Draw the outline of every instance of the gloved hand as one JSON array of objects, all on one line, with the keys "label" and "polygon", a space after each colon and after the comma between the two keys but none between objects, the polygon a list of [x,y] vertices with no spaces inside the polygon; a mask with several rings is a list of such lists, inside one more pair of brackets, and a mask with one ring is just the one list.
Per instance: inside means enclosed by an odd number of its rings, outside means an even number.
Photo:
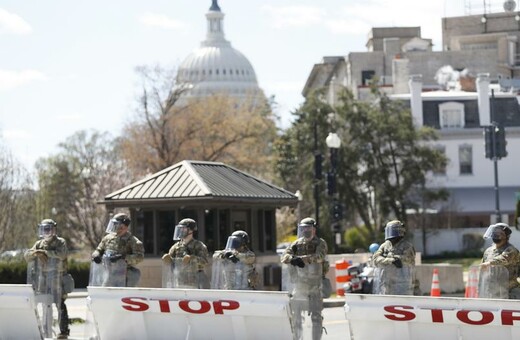
[{"label": "gloved hand", "polygon": [[386,257],[381,263],[384,265],[390,265],[394,263],[395,259],[394,257]]},{"label": "gloved hand", "polygon": [[396,268],[402,268],[403,266],[402,262],[400,258],[394,258],[394,260],[393,264],[394,264]]},{"label": "gloved hand", "polygon": [[48,257],[45,250],[39,249],[34,252],[34,255],[40,259],[41,261],[46,262],[48,259]]},{"label": "gloved hand", "polygon": [[294,266],[299,266],[297,267],[304,268],[305,266],[305,264],[302,258],[300,257],[294,257],[290,260],[290,264]]},{"label": "gloved hand", "polygon": [[235,263],[239,262],[239,258],[237,256],[233,255],[229,256],[228,259],[232,261],[234,263]]},{"label": "gloved hand", "polygon": [[92,257],[92,261],[96,263],[96,264],[100,264],[102,260],[100,256],[99,255],[97,256]]},{"label": "gloved hand", "polygon": [[109,259],[111,263],[114,263],[121,259],[124,259],[125,256],[121,254],[115,254],[111,256],[110,255]]},{"label": "gloved hand", "polygon": [[164,263],[170,264],[174,261],[173,260],[169,254],[164,254],[162,257],[162,259]]},{"label": "gloved hand", "polygon": [[185,255],[182,259],[182,263],[184,264],[188,264],[190,262],[191,258],[191,256],[189,255]]}]

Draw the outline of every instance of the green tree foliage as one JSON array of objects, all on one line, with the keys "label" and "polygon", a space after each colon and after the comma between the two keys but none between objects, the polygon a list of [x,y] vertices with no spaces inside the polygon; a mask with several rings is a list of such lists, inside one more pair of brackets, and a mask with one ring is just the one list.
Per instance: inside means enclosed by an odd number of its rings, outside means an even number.
[{"label": "green tree foliage", "polygon": [[130,179],[124,163],[119,157],[117,140],[113,139],[108,133],[79,131],[59,144],[60,151],[55,155],[38,160],[36,165],[39,189],[37,213],[40,219],[47,218],[54,218],[58,224],[58,232],[67,239],[70,248],[86,245],[94,248],[103,237],[108,217],[108,213],[103,205],[97,203],[107,194],[119,189],[129,183]]},{"label": "green tree foliage", "polygon": [[326,135],[333,130],[338,134],[342,142],[337,169],[337,188],[340,203],[345,207],[346,219],[343,223],[352,225],[363,224],[367,228],[371,239],[376,240],[378,231],[388,218],[397,218],[407,222],[406,210],[410,208],[418,208],[418,197],[428,197],[429,202],[444,198],[444,192],[435,192],[426,189],[427,175],[430,171],[444,167],[447,161],[442,152],[430,147],[429,142],[437,138],[434,130],[426,127],[415,128],[411,114],[400,102],[394,101],[374,89],[374,101],[368,103],[355,100],[349,90],[344,90],[340,95],[339,105],[333,108],[323,102],[323,90],[311,94],[301,108],[294,113],[296,118],[293,125],[283,134],[275,144],[276,158],[276,170],[284,186],[293,191],[299,189],[304,193],[306,204],[302,207],[307,214],[312,215],[312,208],[314,201],[313,190],[314,184],[318,184],[322,205],[320,210],[322,229],[328,230],[325,226],[330,225],[329,211],[330,199],[324,193],[326,184],[324,179],[315,180],[314,155],[317,151],[323,155],[323,174],[330,168],[330,161],[327,156]]}]

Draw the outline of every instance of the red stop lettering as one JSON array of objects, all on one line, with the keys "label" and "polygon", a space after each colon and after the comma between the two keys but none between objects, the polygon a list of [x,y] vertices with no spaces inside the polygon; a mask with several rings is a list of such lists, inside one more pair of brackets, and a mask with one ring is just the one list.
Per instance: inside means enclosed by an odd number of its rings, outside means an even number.
[{"label": "red stop lettering", "polygon": [[122,302],[128,304],[121,306],[125,309],[129,311],[143,312],[149,309],[149,307],[147,303],[138,301],[136,300],[142,300],[146,301],[146,299],[145,298],[131,297],[126,297],[121,299]]},{"label": "red stop lettering", "polygon": [[397,306],[385,306],[384,309],[387,313],[388,312],[393,314],[386,314],[384,315],[387,319],[395,321],[409,321],[415,319],[416,315],[412,312],[407,311],[401,309],[413,309],[413,307],[409,306],[395,305]]},{"label": "red stop lettering", "polygon": [[237,301],[229,300],[221,300],[217,301],[213,301],[213,307],[216,315],[217,314],[224,314],[224,310],[233,310],[237,309],[241,306],[240,305]]},{"label": "red stop lettering", "polygon": [[[179,302],[179,307],[186,312],[197,314],[203,314],[207,312],[211,309],[211,304],[207,301],[198,301],[182,300],[180,301]],[[199,304],[200,308],[198,309],[194,309],[190,307],[190,302],[194,302]]]},{"label": "red stop lettering", "polygon": [[513,325],[513,321],[518,320],[520,320],[520,315],[514,316],[513,313],[520,313],[520,311],[518,310],[502,310],[501,314],[502,322],[503,325]]},{"label": "red stop lettering", "polygon": [[463,322],[468,324],[475,325],[483,325],[488,324],[493,321],[494,317],[492,312],[488,311],[473,311],[482,314],[480,320],[471,320],[469,317],[469,313],[472,312],[471,310],[461,310],[456,313],[458,319]]}]

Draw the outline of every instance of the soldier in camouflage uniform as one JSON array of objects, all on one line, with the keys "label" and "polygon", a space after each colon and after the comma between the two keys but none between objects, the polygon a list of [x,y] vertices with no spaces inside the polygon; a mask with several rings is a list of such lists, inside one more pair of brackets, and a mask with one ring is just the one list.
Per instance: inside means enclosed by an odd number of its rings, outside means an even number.
[{"label": "soldier in camouflage uniform", "polygon": [[194,238],[194,232],[197,231],[197,224],[194,219],[187,218],[182,220],[181,220],[175,228],[173,240],[179,240],[170,249],[168,253],[163,255],[162,260],[166,263],[172,263],[175,258],[182,258],[182,264],[196,264],[198,271],[199,288],[209,288],[209,281],[204,272],[205,267],[208,263],[209,254],[206,245],[202,242]]},{"label": "soldier in camouflage uniform", "polygon": [[143,244],[137,237],[133,236],[129,230],[129,226],[131,222],[130,218],[125,213],[118,213],[110,220],[106,230],[107,234],[103,238],[92,255],[92,262],[101,263],[103,255],[108,256],[110,262],[115,262],[123,259],[127,263],[126,280],[126,287],[136,287],[140,278],[140,270],[134,266],[144,260],[144,248]]},{"label": "soldier in camouflage uniform", "polygon": [[492,265],[505,267],[509,273],[509,299],[520,299],[520,284],[517,280],[520,261],[520,253],[513,245],[508,242],[512,231],[506,223],[497,223],[489,227],[484,235],[485,239],[491,238],[494,244],[486,249],[483,255],[481,266],[486,267]]},{"label": "soldier in camouflage uniform", "polygon": [[227,242],[225,250],[216,251],[213,255],[213,259],[223,259],[231,262],[235,264],[240,263],[244,265],[247,273],[247,281],[248,289],[256,289],[258,278],[258,274],[255,269],[256,257],[255,253],[248,247],[250,240],[248,235],[245,231],[237,230],[230,235]]},{"label": "soldier in camouflage uniform", "polygon": [[[46,263],[49,258],[56,258],[61,260],[62,268],[58,269],[64,273],[66,272],[66,264],[68,253],[67,245],[65,239],[57,236],[57,223],[51,219],[44,219],[39,226],[39,232],[40,238],[24,255],[26,261],[29,262],[37,258]],[[56,339],[67,339],[70,332],[69,327],[69,321],[67,308],[65,302],[67,295],[62,293],[61,300],[57,304],[59,308],[59,323],[60,333]],[[59,283],[61,286],[62,282]]]},{"label": "soldier in camouflage uniform", "polygon": [[403,295],[412,294],[414,289],[415,276],[413,271],[415,266],[415,250],[413,245],[408,241],[404,239],[406,231],[403,223],[398,220],[392,220],[385,225],[385,241],[373,255],[373,263],[376,267],[376,275],[380,276],[374,279],[380,284],[381,291],[376,291],[376,293],[384,294]]},{"label": "soldier in camouflage uniform", "polygon": [[[298,226],[298,239],[289,245],[281,257],[281,262],[287,264],[303,269],[306,265],[317,264],[321,264],[322,270],[321,269],[322,277],[326,274],[329,268],[326,258],[328,250],[326,242],[316,235],[317,225],[315,220],[309,217],[301,220]],[[323,307],[323,300],[321,288],[322,278],[318,278],[315,282],[316,287],[309,287],[308,298],[309,311],[311,315],[312,325],[312,339],[316,340],[321,338],[323,328],[322,324],[323,318],[321,314]],[[293,321],[297,324],[301,324],[301,316],[297,311],[294,316],[297,319]]]}]

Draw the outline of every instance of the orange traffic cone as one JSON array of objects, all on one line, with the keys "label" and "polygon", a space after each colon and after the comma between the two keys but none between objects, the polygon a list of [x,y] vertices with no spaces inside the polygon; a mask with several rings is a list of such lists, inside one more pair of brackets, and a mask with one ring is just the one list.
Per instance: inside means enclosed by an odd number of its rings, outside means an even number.
[{"label": "orange traffic cone", "polygon": [[468,298],[477,298],[478,296],[477,292],[478,282],[478,267],[474,266],[469,268],[468,274],[467,283],[465,291],[465,297]]},{"label": "orange traffic cone", "polygon": [[433,273],[431,289],[430,296],[434,297],[438,297],[441,295],[439,282],[439,278],[438,269],[436,268],[434,268]]}]

